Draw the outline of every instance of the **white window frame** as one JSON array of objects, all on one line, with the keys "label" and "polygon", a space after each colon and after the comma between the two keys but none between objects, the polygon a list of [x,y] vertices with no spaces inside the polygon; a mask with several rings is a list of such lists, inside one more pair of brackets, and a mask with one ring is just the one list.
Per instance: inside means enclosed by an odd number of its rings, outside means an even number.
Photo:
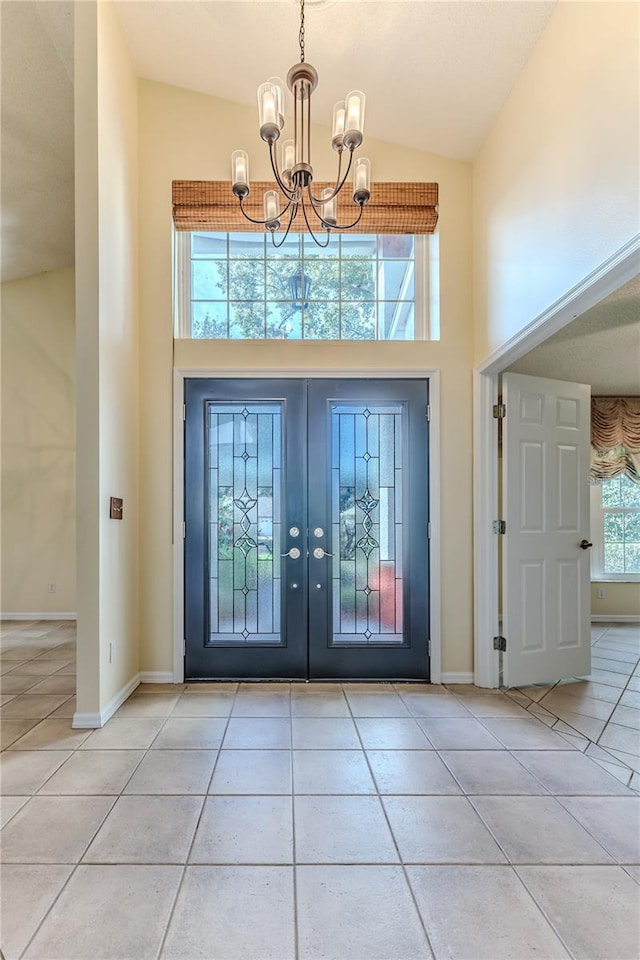
[{"label": "white window frame", "polygon": [[591,519],[591,540],[593,544],[591,556],[591,581],[596,582],[640,582],[640,574],[628,573],[609,573],[604,571],[604,514],[610,510],[617,512],[640,512],[640,508],[602,508],[602,489],[600,484],[595,484],[591,489],[590,515]]},{"label": "white window frame", "polygon": [[[411,342],[440,339],[439,278],[439,238],[437,234],[414,236],[415,303],[414,326],[415,336],[410,340],[395,341],[390,339],[363,342]],[[179,339],[191,339],[191,301],[190,232],[173,230],[173,294],[174,336]],[[327,342],[342,342],[340,339]]]}]

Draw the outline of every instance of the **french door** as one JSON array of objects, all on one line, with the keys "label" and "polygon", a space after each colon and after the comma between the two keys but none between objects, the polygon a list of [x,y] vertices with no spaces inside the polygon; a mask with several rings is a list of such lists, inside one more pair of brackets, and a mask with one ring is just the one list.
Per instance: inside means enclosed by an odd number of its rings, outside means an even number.
[{"label": "french door", "polygon": [[429,565],[428,546],[428,436],[426,380],[220,380],[192,379],[185,383],[185,678],[428,679]]}]

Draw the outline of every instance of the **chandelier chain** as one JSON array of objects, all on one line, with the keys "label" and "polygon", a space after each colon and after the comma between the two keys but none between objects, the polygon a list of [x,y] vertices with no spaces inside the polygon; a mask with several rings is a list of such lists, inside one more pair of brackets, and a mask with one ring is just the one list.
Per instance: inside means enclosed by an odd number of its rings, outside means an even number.
[{"label": "chandelier chain", "polygon": [[304,7],[304,0],[300,0],[300,29],[299,33],[300,55],[300,62],[305,63],[305,27],[304,18],[305,14]]}]

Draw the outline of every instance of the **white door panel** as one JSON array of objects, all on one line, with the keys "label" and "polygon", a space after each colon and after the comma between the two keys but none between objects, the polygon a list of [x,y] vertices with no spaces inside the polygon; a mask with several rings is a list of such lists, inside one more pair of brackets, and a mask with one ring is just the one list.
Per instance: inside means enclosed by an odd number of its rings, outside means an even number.
[{"label": "white door panel", "polygon": [[580,541],[589,538],[589,524],[590,390],[588,386],[514,374],[503,375],[503,401],[507,407],[503,427],[503,491],[506,528],[503,545],[503,632],[507,642],[503,665],[506,686],[517,686],[588,674],[590,670],[590,553],[580,547]]}]

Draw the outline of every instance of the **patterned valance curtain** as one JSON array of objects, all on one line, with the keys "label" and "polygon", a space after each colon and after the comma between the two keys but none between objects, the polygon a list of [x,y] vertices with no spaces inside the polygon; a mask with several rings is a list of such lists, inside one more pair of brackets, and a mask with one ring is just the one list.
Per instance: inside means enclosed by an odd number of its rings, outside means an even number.
[{"label": "patterned valance curtain", "polygon": [[[350,232],[378,234],[431,234],[435,232],[438,220],[438,184],[431,182],[373,182],[370,200],[365,207],[362,221]],[[252,224],[243,217],[229,181],[172,181],[173,220],[177,231],[247,232],[264,230],[263,226]],[[272,182],[260,181],[251,183],[251,193],[245,205],[248,214],[257,219],[262,219],[263,194],[265,190],[274,189],[276,185]],[[348,223],[353,220],[355,207],[348,188],[338,196],[338,222]],[[299,215],[291,228],[293,232],[305,230],[304,219]],[[320,182],[315,184],[316,195],[320,195],[323,188],[334,184]]]},{"label": "patterned valance curtain", "polygon": [[640,483],[640,397],[594,397],[591,402],[591,435],[592,457],[589,479],[591,483],[600,483],[605,480],[624,474],[632,480]]}]

